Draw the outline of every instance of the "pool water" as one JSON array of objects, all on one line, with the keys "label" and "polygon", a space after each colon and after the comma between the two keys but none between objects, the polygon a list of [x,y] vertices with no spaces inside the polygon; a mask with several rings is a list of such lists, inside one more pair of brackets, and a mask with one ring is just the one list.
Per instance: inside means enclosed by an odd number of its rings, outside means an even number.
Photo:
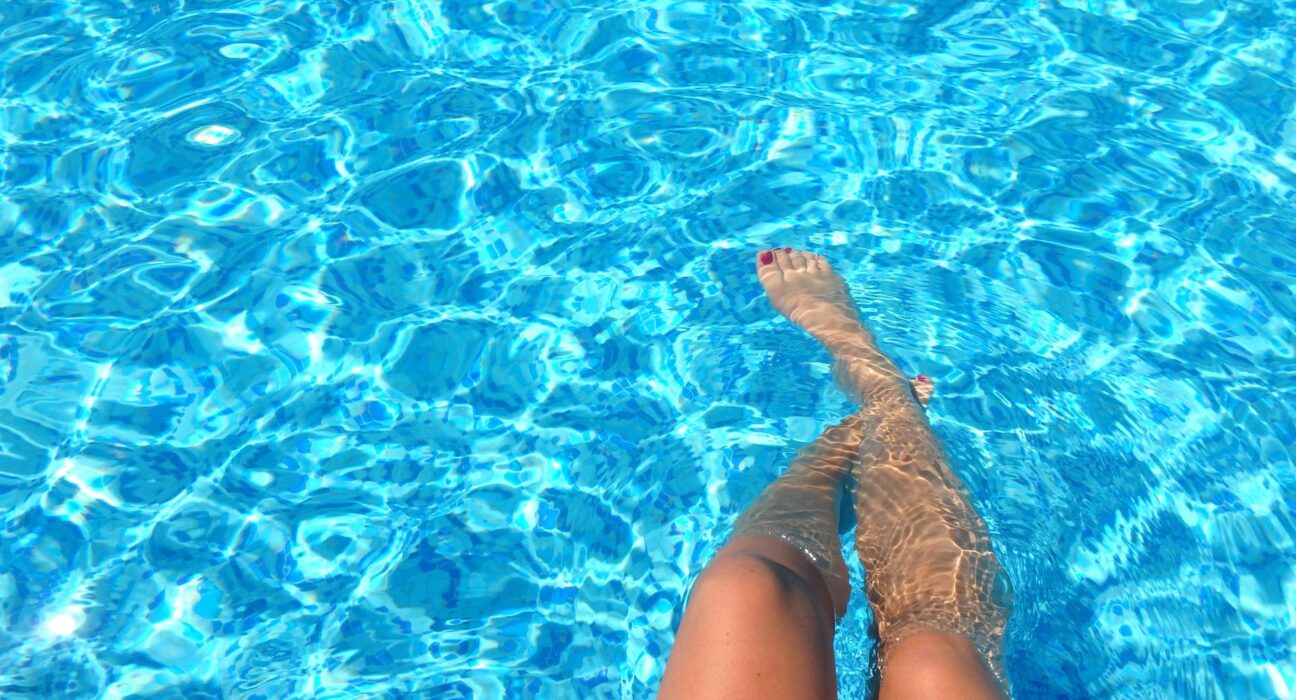
[{"label": "pool water", "polygon": [[[1296,441],[1296,2],[1021,0],[1017,2],[620,2],[409,0],[7,0],[0,10],[0,694],[7,698],[647,698],[659,682],[687,585],[725,538],[735,517],[817,431],[851,411],[822,350],[768,307],[752,273],[757,249],[779,244],[819,250],[841,269],[882,343],[907,370],[935,378],[932,420],[987,521],[1017,594],[1005,655],[1018,698],[1291,698],[1296,691],[1296,482],[1292,446]],[[858,593],[836,639],[842,697],[859,697],[873,677],[867,605]]]}]

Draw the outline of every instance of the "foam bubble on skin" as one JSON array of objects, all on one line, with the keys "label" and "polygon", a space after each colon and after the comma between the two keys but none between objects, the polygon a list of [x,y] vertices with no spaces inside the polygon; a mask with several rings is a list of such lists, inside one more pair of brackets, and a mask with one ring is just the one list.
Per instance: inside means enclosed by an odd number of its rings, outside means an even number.
[{"label": "foam bubble on skin", "polygon": [[241,134],[235,129],[221,125],[211,125],[193,130],[187,137],[189,141],[202,145],[215,147],[223,145],[237,139]]}]

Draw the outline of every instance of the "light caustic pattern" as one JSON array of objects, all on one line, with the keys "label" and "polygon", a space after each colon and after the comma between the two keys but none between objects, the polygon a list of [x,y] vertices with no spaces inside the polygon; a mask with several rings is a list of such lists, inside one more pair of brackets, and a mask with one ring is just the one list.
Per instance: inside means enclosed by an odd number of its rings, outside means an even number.
[{"label": "light caustic pattern", "polygon": [[[770,311],[753,277],[753,251],[772,244],[815,248],[844,272],[880,340],[906,370],[936,379],[933,421],[984,516],[1017,594],[1004,657],[1019,697],[1268,698],[1296,693],[1293,365],[1296,265],[1296,6],[1291,2],[638,2],[359,0],[7,0],[0,7],[0,693],[9,698],[649,697],[660,676],[685,589],[743,509],[805,443],[848,411],[821,350]],[[870,678],[867,606],[858,594],[837,639],[843,693],[856,697]]]}]

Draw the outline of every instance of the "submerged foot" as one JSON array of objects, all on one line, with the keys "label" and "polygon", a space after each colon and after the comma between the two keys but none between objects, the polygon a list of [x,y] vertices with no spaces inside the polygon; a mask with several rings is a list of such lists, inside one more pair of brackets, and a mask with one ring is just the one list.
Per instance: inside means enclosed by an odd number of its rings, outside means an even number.
[{"label": "submerged foot", "polygon": [[804,329],[826,346],[830,352],[835,352],[851,341],[861,338],[868,340],[869,336],[861,323],[855,306],[849,295],[844,281],[822,256],[789,248],[760,251],[757,257],[757,270],[759,279],[775,309],[795,324]]},{"label": "submerged foot", "polygon": [[919,375],[909,381],[911,390],[919,404],[923,409],[927,408],[934,392],[934,386],[931,379],[925,375]]}]

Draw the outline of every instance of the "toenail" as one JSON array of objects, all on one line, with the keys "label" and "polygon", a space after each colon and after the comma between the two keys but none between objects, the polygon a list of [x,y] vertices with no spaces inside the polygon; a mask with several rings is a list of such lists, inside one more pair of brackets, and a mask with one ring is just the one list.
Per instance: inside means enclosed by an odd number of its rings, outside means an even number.
[{"label": "toenail", "polygon": [[770,251],[763,251],[760,255],[760,263],[763,265],[767,265],[773,262],[773,253]]},{"label": "toenail", "polygon": [[917,381],[925,383],[929,383],[931,380],[925,375],[918,375],[916,378]]},{"label": "toenail", "polygon": [[791,253],[793,250],[793,249],[789,247],[785,247],[783,252],[787,253]]}]

